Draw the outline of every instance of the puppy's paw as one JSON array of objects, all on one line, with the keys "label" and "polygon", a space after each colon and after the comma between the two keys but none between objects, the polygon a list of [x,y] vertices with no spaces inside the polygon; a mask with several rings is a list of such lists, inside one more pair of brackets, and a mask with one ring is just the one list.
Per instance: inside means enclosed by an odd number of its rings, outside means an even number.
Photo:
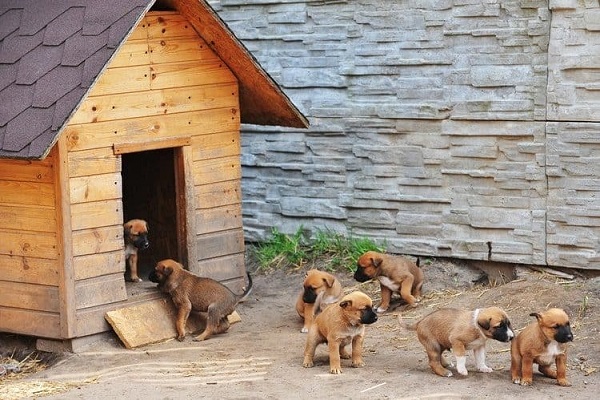
[{"label": "puppy's paw", "polygon": [[136,276],[135,277],[131,277],[127,278],[127,281],[130,282],[140,282],[144,281],[140,278]]},{"label": "puppy's paw", "polygon": [[463,367],[461,368],[462,367],[457,367],[457,371],[460,375],[465,376],[469,375],[468,374],[468,373],[467,369]]},{"label": "puppy's paw", "polygon": [[532,384],[532,380],[524,379],[523,378],[520,382],[520,385],[523,386],[530,386]]},{"label": "puppy's paw", "polygon": [[353,361],[351,365],[353,368],[357,368],[362,367],[366,364],[361,360],[355,360],[357,361]]},{"label": "puppy's paw", "polygon": [[571,386],[571,384],[568,380],[564,379],[560,379],[557,381],[558,385],[566,387]]},{"label": "puppy's paw", "polygon": [[307,360],[305,359],[303,363],[303,367],[306,368],[311,368],[315,365],[314,364],[312,360]]},{"label": "puppy's paw", "polygon": [[333,374],[341,374],[342,372],[341,367],[331,367],[330,369],[330,373]]},{"label": "puppy's paw", "polygon": [[520,384],[521,381],[520,378],[513,378],[512,381],[514,384]]},{"label": "puppy's paw", "polygon": [[387,311],[388,308],[378,307],[376,311],[378,313],[385,313],[383,312]]},{"label": "puppy's paw", "polygon": [[185,335],[179,335],[175,338],[180,342],[183,342],[185,339]]},{"label": "puppy's paw", "polygon": [[493,369],[485,365],[479,367],[479,371],[485,373],[489,373],[493,372]]}]

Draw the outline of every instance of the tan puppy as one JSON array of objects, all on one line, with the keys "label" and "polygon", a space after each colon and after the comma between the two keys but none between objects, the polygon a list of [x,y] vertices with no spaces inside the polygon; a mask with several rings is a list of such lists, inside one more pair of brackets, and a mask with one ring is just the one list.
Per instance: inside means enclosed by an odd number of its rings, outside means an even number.
[{"label": "tan puppy", "polygon": [[158,283],[158,287],[161,291],[170,295],[178,311],[176,325],[178,335],[176,340],[183,341],[186,333],[185,329],[187,320],[191,311],[202,312],[207,312],[207,320],[205,330],[194,340],[201,341],[207,339],[210,335],[227,331],[229,327],[227,316],[233,312],[237,304],[245,299],[252,289],[252,279],[248,272],[248,286],[240,296],[236,295],[224,285],[210,278],[199,277],[184,269],[182,265],[171,259],[167,259],[158,262],[149,279],[153,282]]},{"label": "tan puppy", "polygon": [[[372,309],[372,300],[364,293],[357,291],[345,295],[339,302],[330,305],[317,315],[308,333],[304,354],[303,366],[306,368],[313,367],[313,361],[316,348],[320,343],[328,343],[330,371],[333,375],[342,373],[340,358],[352,359],[352,367],[360,367],[364,365],[362,358],[362,348],[365,329],[363,324],[371,324],[377,321],[377,315]],[[344,347],[352,343],[352,352],[350,356]]]},{"label": "tan puppy", "polygon": [[298,313],[304,320],[304,324],[301,332],[307,333],[313,322],[315,315],[322,311],[326,306],[339,300],[342,296],[342,287],[340,282],[334,275],[314,269],[310,269],[306,274],[303,284],[303,289],[298,296],[296,304],[296,309]]},{"label": "tan puppy", "polygon": [[389,308],[391,297],[393,292],[399,292],[401,297],[405,301],[411,306],[415,307],[421,296],[421,290],[423,283],[423,273],[418,265],[403,257],[384,254],[372,251],[368,251],[358,259],[356,271],[354,275],[354,279],[360,282],[365,282],[371,279],[377,278],[380,282],[381,294],[381,302],[377,310],[378,313],[384,312]]},{"label": "tan puppy", "polygon": [[[553,308],[541,313],[531,313],[530,316],[535,316],[537,321],[525,327],[511,344],[511,375],[513,383],[524,385],[532,384],[533,368],[533,363],[538,364],[539,371],[544,375],[551,378],[556,378],[559,386],[571,386],[566,377],[567,342],[572,341],[573,337],[570,327],[569,317],[564,310],[557,308]],[[556,363],[556,371],[552,367],[552,363]]]},{"label": "tan puppy", "polygon": [[148,226],[146,221],[141,219],[132,219],[124,224],[125,255],[126,259],[126,263],[129,270],[129,273],[126,278],[128,281],[135,282],[141,282],[142,280],[138,275],[138,249],[146,249],[149,247],[148,234]]},{"label": "tan puppy", "polygon": [[451,350],[456,358],[457,372],[462,375],[468,375],[466,367],[466,351],[472,349],[474,352],[477,369],[482,372],[493,372],[485,363],[485,341],[490,338],[503,342],[509,342],[514,336],[507,314],[501,309],[497,307],[488,307],[472,311],[449,308],[440,309],[424,317],[414,325],[407,328],[417,330],[418,339],[426,350],[432,371],[438,375],[446,377],[452,376],[452,372],[445,368],[453,366],[451,362],[447,362],[441,354],[446,350]]}]

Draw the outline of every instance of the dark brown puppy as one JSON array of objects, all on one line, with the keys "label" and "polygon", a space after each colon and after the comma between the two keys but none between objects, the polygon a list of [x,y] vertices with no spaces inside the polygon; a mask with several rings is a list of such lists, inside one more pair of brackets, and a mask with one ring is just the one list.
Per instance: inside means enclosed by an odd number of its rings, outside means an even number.
[{"label": "dark brown puppy", "polygon": [[207,339],[210,335],[227,331],[229,327],[227,316],[233,312],[237,304],[245,299],[252,289],[252,280],[248,272],[248,286],[240,296],[236,295],[224,285],[210,278],[199,277],[184,269],[181,264],[171,259],[167,259],[158,262],[153,272],[150,276],[151,281],[157,283],[160,290],[170,295],[177,309],[177,316],[176,327],[178,335],[176,340],[183,341],[186,333],[185,329],[187,320],[191,311],[206,312],[207,316],[206,329],[194,339],[200,341]]},{"label": "dark brown puppy", "polygon": [[[313,361],[316,348],[320,343],[328,343],[330,367],[330,374],[341,374],[341,358],[352,359],[352,367],[360,367],[364,365],[362,358],[362,348],[365,329],[364,324],[371,324],[377,321],[377,315],[372,309],[372,300],[364,293],[356,291],[344,296],[341,300],[326,307],[315,319],[309,330],[305,347],[303,364],[305,368],[313,367]],[[352,343],[352,352],[350,356],[344,347]]]},{"label": "dark brown puppy", "polygon": [[141,219],[132,219],[124,224],[124,229],[125,251],[126,262],[129,272],[126,276],[126,280],[133,282],[141,282],[142,280],[138,275],[138,249],[146,249],[149,247],[148,234],[148,225],[146,221]]},{"label": "dark brown puppy", "polygon": [[380,282],[381,294],[381,302],[377,310],[378,313],[384,312],[389,308],[391,297],[393,292],[399,292],[401,297],[405,301],[411,306],[415,307],[420,300],[424,276],[422,270],[413,262],[403,257],[384,254],[373,251],[368,251],[359,258],[357,264],[357,268],[354,275],[354,279],[360,282],[365,282],[371,279],[377,278]]},{"label": "dark brown puppy", "polygon": [[304,320],[304,324],[301,331],[306,333],[312,324],[315,316],[320,312],[328,305],[337,302],[342,296],[342,286],[338,279],[333,275],[323,271],[311,269],[306,274],[303,284],[303,289],[298,296],[296,304],[296,309],[298,313]]},{"label": "dark brown puppy", "polygon": [[[524,385],[531,385],[533,375],[533,363],[538,364],[538,368],[541,373],[548,377],[557,379],[557,383],[561,386],[571,386],[566,377],[567,342],[572,341],[573,337],[570,327],[569,317],[564,310],[557,308],[553,308],[541,313],[531,313],[530,316],[535,316],[537,321],[527,326],[517,336],[511,346],[511,375],[513,383]],[[556,363],[556,370],[552,368],[552,363]]]},{"label": "dark brown puppy", "polygon": [[472,349],[474,352],[476,364],[479,371],[484,372],[493,372],[485,363],[485,341],[490,338],[503,342],[509,342],[514,336],[507,314],[501,309],[497,307],[488,307],[472,311],[449,308],[440,309],[424,317],[414,325],[407,328],[417,330],[418,338],[426,350],[432,371],[438,375],[446,377],[452,376],[452,372],[445,368],[453,366],[451,362],[446,361],[441,354],[446,350],[451,350],[456,358],[457,372],[462,375],[468,375],[466,367],[466,351]]}]

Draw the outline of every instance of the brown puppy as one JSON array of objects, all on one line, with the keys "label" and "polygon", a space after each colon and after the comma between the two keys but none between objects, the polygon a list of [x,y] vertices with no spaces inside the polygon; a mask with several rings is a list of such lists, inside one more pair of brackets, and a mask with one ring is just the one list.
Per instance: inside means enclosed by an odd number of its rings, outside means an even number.
[{"label": "brown puppy", "polygon": [[296,304],[296,309],[298,313],[304,320],[304,324],[301,332],[307,333],[313,322],[315,315],[322,311],[326,306],[339,300],[342,296],[342,287],[340,282],[334,275],[314,269],[310,269],[306,274],[303,284],[303,289],[298,296]]},{"label": "brown puppy", "polygon": [[[344,296],[339,302],[331,304],[318,314],[309,330],[305,347],[303,364],[305,368],[313,367],[313,361],[316,348],[320,343],[328,343],[330,366],[330,373],[337,374],[342,373],[340,358],[352,359],[352,367],[360,367],[364,365],[362,358],[362,348],[365,329],[363,324],[370,324],[377,321],[377,315],[372,309],[372,300],[364,293],[356,291]],[[352,343],[352,352],[350,356],[344,347]]]},{"label": "brown puppy", "polygon": [[452,376],[452,372],[445,368],[453,366],[451,362],[447,362],[441,354],[446,350],[451,350],[456,358],[457,372],[462,375],[468,375],[466,367],[466,351],[473,348],[477,369],[482,372],[493,372],[485,363],[485,341],[490,338],[503,342],[509,342],[514,336],[507,314],[501,309],[497,307],[488,307],[472,311],[449,308],[440,309],[424,317],[414,325],[407,328],[417,330],[418,338],[427,352],[430,367],[437,375],[448,377]]},{"label": "brown puppy", "polygon": [[124,224],[125,255],[126,259],[126,263],[129,270],[129,273],[126,278],[128,281],[135,282],[141,282],[142,280],[138,275],[138,249],[146,249],[149,247],[148,234],[148,226],[146,221],[141,219],[132,219]]},{"label": "brown puppy", "polygon": [[170,295],[178,311],[176,325],[178,335],[176,340],[183,341],[186,333],[185,329],[187,320],[191,311],[202,312],[207,312],[207,320],[205,330],[194,340],[201,341],[207,339],[210,335],[227,331],[229,327],[227,316],[233,312],[237,304],[245,299],[252,289],[252,280],[248,272],[248,286],[240,296],[236,295],[224,285],[210,278],[199,277],[184,269],[182,265],[171,259],[167,259],[158,262],[149,279],[153,282],[158,283],[158,287],[161,291]]},{"label": "brown puppy", "polygon": [[403,300],[411,306],[415,307],[416,303],[420,301],[421,290],[423,283],[423,273],[418,265],[403,257],[384,254],[373,251],[368,251],[358,259],[356,271],[354,275],[354,279],[360,282],[365,282],[371,279],[377,278],[380,282],[381,294],[381,302],[377,310],[378,313],[384,312],[389,308],[391,297],[393,292],[399,292]]},{"label": "brown puppy", "polygon": [[[511,344],[511,375],[513,383],[524,385],[532,384],[533,363],[538,364],[539,371],[547,377],[556,378],[559,386],[571,386],[566,377],[567,342],[572,341],[573,337],[568,316],[564,310],[557,308],[553,308],[541,313],[531,313],[530,316],[535,316],[537,321],[525,327]],[[552,363],[556,363],[556,371],[552,367]]]}]

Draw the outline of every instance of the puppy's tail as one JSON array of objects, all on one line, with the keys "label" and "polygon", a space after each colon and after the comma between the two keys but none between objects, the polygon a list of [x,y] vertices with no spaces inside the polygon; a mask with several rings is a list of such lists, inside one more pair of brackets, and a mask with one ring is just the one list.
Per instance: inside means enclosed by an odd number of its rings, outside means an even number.
[{"label": "puppy's tail", "polygon": [[248,284],[246,288],[245,288],[243,292],[240,296],[237,302],[239,303],[245,301],[251,292],[253,287],[253,282],[250,273],[247,271]]},{"label": "puppy's tail", "polygon": [[417,323],[410,323],[406,321],[403,320],[402,315],[400,312],[398,315],[398,321],[401,328],[402,329],[414,331],[416,328]]}]

